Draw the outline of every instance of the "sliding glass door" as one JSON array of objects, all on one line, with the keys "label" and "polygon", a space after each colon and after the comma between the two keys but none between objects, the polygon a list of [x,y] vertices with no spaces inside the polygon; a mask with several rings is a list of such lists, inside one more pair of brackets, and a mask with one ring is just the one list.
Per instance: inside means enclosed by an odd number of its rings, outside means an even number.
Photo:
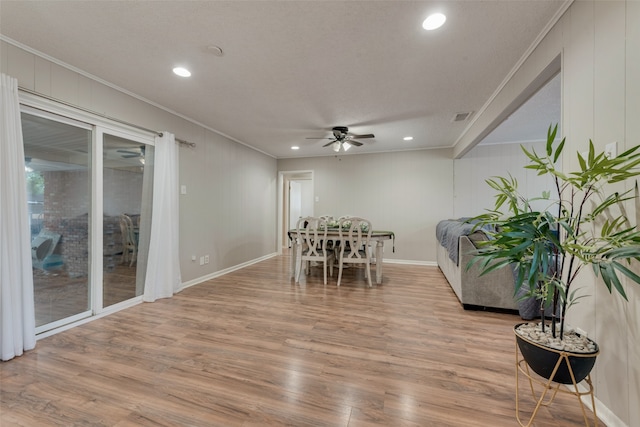
[{"label": "sliding glass door", "polygon": [[91,207],[91,153],[92,133],[91,126],[60,117],[55,119],[23,113],[22,118],[29,214],[31,233],[36,325],[39,330],[55,327],[60,324],[91,315],[91,288],[89,282],[90,264],[89,260]]},{"label": "sliding glass door", "polygon": [[153,146],[110,134],[103,134],[103,141],[103,307],[107,307],[141,295],[143,290],[149,239],[152,178],[151,174],[153,161]]},{"label": "sliding glass door", "polygon": [[83,116],[81,121],[23,106],[22,119],[31,238],[36,324],[36,333],[43,333],[105,311],[113,311],[140,300],[144,290],[144,281],[150,236],[154,151],[151,136],[129,129],[120,129],[118,125],[109,126],[104,123],[92,123]]}]

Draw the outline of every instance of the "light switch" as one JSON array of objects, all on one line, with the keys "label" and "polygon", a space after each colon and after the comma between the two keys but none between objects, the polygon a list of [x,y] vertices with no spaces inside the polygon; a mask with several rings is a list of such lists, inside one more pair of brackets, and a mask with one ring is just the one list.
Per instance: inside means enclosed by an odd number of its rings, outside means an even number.
[{"label": "light switch", "polygon": [[180,194],[184,195],[187,194],[187,189],[186,185],[181,185],[180,190]]},{"label": "light switch", "polygon": [[605,156],[609,159],[611,159],[617,156],[617,142],[613,142],[608,144],[605,146]]}]

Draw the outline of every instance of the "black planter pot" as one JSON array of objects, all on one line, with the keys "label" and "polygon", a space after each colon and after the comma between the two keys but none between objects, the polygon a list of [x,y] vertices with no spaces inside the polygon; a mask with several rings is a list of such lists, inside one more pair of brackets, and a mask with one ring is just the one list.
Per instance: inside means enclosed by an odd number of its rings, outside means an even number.
[{"label": "black planter pot", "polygon": [[560,359],[560,365],[553,377],[552,381],[563,384],[574,384],[570,373],[569,364],[573,373],[576,385],[589,375],[595,363],[597,355],[599,354],[599,348],[594,341],[596,351],[588,353],[578,353],[559,350],[547,347],[519,335],[516,330],[521,324],[514,326],[514,331],[518,347],[525,361],[531,369],[543,378],[550,379],[553,372]]}]

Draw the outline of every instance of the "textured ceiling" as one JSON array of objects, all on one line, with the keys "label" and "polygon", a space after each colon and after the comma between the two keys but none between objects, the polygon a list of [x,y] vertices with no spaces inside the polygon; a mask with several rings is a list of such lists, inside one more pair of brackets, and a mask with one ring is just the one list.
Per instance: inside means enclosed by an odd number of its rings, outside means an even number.
[{"label": "textured ceiling", "polygon": [[[277,158],[314,156],[333,154],[325,141],[306,137],[329,137],[332,126],[346,126],[356,134],[373,133],[376,137],[349,151],[361,153],[453,146],[470,122],[452,122],[455,113],[480,110],[562,6],[565,0],[529,1],[166,1],[0,1],[0,32],[3,36],[131,92]],[[431,33],[420,28],[426,16],[439,10],[448,16],[445,26]],[[170,69],[181,64],[192,70],[192,78],[185,79],[174,76]],[[543,137],[549,122],[545,116],[536,137]],[[217,56],[208,48],[212,44],[223,49],[223,56]],[[508,136],[522,141],[530,136]],[[291,151],[291,145],[301,146],[299,151]],[[559,103],[559,95],[548,102]],[[409,134],[414,141],[402,141]]]}]

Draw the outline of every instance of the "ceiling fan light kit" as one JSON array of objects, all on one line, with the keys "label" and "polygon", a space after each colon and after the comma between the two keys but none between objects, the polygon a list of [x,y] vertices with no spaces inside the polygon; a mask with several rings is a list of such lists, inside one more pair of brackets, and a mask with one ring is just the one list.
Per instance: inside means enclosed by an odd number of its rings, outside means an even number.
[{"label": "ceiling fan light kit", "polygon": [[345,152],[353,146],[362,146],[363,143],[354,139],[355,138],[362,139],[375,138],[374,134],[355,135],[348,132],[348,127],[342,126],[337,126],[332,128],[332,132],[335,138],[317,138],[309,137],[306,139],[328,139],[332,140],[323,146],[324,147],[331,146],[334,152],[339,152],[341,148]]},{"label": "ceiling fan light kit", "polygon": [[350,149],[352,145],[348,142],[344,141],[345,142],[336,141],[332,143],[332,147],[333,151],[338,152],[339,152],[341,148],[345,152]]}]

